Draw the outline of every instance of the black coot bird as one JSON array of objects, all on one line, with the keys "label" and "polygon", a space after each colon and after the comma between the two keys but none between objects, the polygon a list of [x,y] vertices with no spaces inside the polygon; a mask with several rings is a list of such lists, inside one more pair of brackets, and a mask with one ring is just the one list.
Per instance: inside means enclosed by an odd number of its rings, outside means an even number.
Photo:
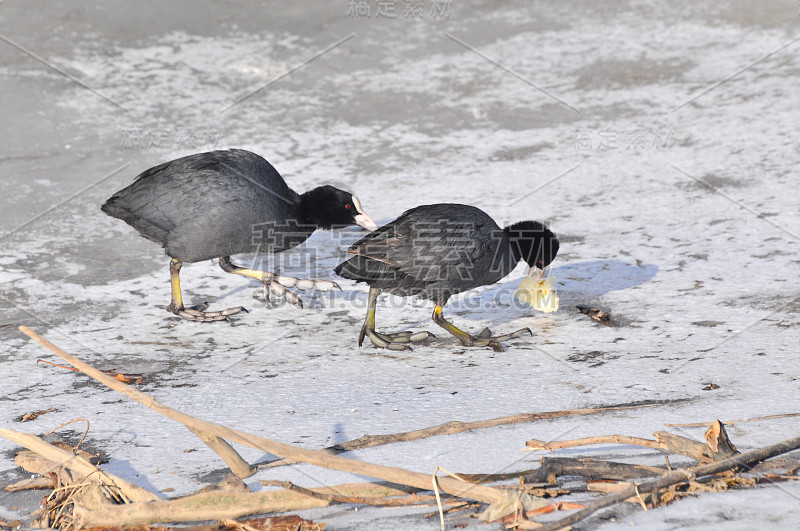
[{"label": "black coot bird", "polygon": [[409,349],[407,344],[433,337],[429,332],[415,333],[384,334],[375,331],[375,307],[378,296],[383,291],[400,296],[417,296],[433,301],[435,305],[432,316],[434,322],[455,336],[466,346],[487,346],[502,351],[500,342],[532,332],[527,328],[505,335],[493,337],[488,329],[474,336],[458,328],[443,317],[443,308],[452,295],[498,281],[508,275],[522,259],[535,271],[541,272],[554,260],[559,248],[559,239],[543,224],[536,221],[523,221],[502,229],[483,211],[473,206],[454,204],[435,204],[416,207],[407,211],[394,221],[369,234],[351,246],[347,252],[355,255],[335,268],[336,273],[345,278],[366,283],[370,286],[367,315],[358,338],[359,347],[366,335],[375,346],[399,350]]},{"label": "black coot bird", "polygon": [[357,224],[371,231],[378,227],[363,210],[356,196],[331,186],[320,186],[301,195],[291,189],[272,165],[260,156],[245,150],[233,149],[195,154],[158,165],[141,173],[131,185],[113,195],[101,208],[105,213],[128,223],[144,237],[160,244],[172,259],[170,263],[172,298],[166,309],[185,319],[197,321],[216,321],[245,310],[242,306],[211,312],[184,307],[181,295],[179,273],[183,262],[195,262],[216,258],[224,271],[255,279],[264,283],[264,295],[268,300],[270,288],[288,301],[303,306],[300,298],[285,288],[329,290],[338,286],[332,281],[298,279],[236,266],[230,261],[230,255],[249,252],[277,253],[296,246],[306,240],[315,230]]}]

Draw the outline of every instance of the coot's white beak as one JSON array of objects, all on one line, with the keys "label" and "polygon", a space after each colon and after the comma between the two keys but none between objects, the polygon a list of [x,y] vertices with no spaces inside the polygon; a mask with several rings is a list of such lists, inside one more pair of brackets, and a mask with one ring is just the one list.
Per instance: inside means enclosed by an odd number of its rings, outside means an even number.
[{"label": "coot's white beak", "polygon": [[376,224],[368,215],[364,214],[360,214],[354,217],[357,224],[362,227],[369,231],[373,231],[377,230],[378,226]]},{"label": "coot's white beak", "polygon": [[537,267],[532,267],[534,268],[531,268],[527,276],[532,277],[535,271],[537,281],[541,281],[545,274],[545,270],[541,268]]},{"label": "coot's white beak", "polygon": [[378,227],[374,221],[364,212],[361,206],[359,199],[355,196],[353,196],[352,199],[355,207],[358,213],[354,218],[356,224],[364,228],[369,231],[374,231],[378,229]]}]

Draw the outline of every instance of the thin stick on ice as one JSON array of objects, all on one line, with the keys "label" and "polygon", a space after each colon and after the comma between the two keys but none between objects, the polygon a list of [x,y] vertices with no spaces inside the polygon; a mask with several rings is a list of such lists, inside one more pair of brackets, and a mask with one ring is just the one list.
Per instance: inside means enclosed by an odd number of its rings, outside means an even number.
[{"label": "thin stick on ice", "polygon": [[[527,423],[573,416],[591,415],[624,410],[652,407],[660,405],[651,403],[642,404],[612,405],[595,408],[586,408],[541,412],[536,412],[512,415],[472,422],[452,421],[426,428],[392,434],[372,435],[368,434],[361,437],[325,448],[317,451],[337,454],[343,452],[389,444],[412,441],[436,436],[457,434],[461,432],[512,424]],[[269,463],[258,465],[258,469],[271,468],[291,464],[295,461],[281,459]],[[672,402],[684,402],[683,398]]]}]

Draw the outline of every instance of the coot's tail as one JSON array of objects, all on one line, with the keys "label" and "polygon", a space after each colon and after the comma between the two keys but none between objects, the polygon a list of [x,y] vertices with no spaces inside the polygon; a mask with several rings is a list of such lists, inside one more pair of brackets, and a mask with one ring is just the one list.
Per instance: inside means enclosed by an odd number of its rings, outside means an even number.
[{"label": "coot's tail", "polygon": [[155,224],[143,217],[136,215],[120,204],[123,200],[117,193],[110,198],[101,206],[101,210],[105,213],[110,216],[124,221],[138,231],[142,236],[163,246],[168,234],[167,230]]},{"label": "coot's tail", "polygon": [[374,268],[372,262],[376,264],[380,263],[368,258],[362,256],[356,255],[341,263],[335,267],[334,272],[341,277],[359,282],[368,282],[381,278],[374,273],[370,274],[370,270]]}]

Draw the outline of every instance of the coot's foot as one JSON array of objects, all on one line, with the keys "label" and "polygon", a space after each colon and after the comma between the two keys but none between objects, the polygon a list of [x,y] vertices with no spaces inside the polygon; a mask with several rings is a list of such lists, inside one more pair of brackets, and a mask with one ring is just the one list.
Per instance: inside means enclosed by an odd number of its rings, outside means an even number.
[{"label": "coot's foot", "polygon": [[386,348],[399,351],[408,350],[412,350],[408,343],[420,343],[435,337],[432,333],[426,331],[420,332],[413,332],[407,331],[389,334],[386,334],[378,332],[366,322],[365,322],[361,329],[358,338],[358,345],[362,346],[364,338],[368,337],[373,345],[380,348]]},{"label": "coot's foot", "polygon": [[428,332],[418,332],[416,333],[408,331],[391,334],[378,333],[375,329],[375,317],[376,303],[381,290],[371,287],[368,296],[368,304],[366,317],[358,336],[358,346],[362,346],[364,338],[368,337],[373,345],[380,348],[386,348],[399,351],[412,350],[408,343],[417,343],[425,341],[436,336]]},{"label": "coot's foot", "polygon": [[527,333],[532,336],[532,331],[528,328],[523,328],[511,333],[498,336],[492,336],[492,332],[487,327],[476,336],[474,336],[460,329],[445,319],[442,313],[443,307],[437,304],[434,309],[432,317],[434,321],[440,326],[459,339],[464,346],[476,346],[480,347],[489,346],[496,352],[504,352],[501,342],[519,337]]},{"label": "coot's foot", "polygon": [[[198,307],[192,308],[175,307],[174,303],[170,303],[165,309],[184,319],[199,322],[209,322],[229,320],[230,316],[243,312],[248,313],[247,309],[241,306],[229,308],[219,311],[204,311]],[[202,305],[205,307],[208,305]]]},{"label": "coot's foot", "polygon": [[303,307],[303,301],[294,293],[286,288],[296,288],[302,291],[313,289],[320,291],[328,291],[335,288],[341,290],[340,286],[335,282],[327,280],[311,279],[301,279],[280,275],[270,272],[240,267],[233,264],[229,257],[220,257],[219,262],[220,267],[227,272],[255,279],[264,284],[263,295],[265,302],[269,305],[271,292],[292,304]]},{"label": "coot's foot", "polygon": [[264,299],[266,303],[270,302],[270,292],[282,298],[288,302],[303,308],[303,304],[302,299],[292,292],[287,289],[293,287],[303,291],[310,289],[314,289],[318,291],[329,291],[335,288],[341,290],[338,284],[332,281],[327,280],[309,279],[300,279],[292,277],[282,276],[267,272],[263,272],[264,274],[261,280],[264,284]]},{"label": "coot's foot", "polygon": [[173,257],[170,262],[171,286],[172,295],[170,304],[166,308],[166,310],[186,320],[202,322],[209,322],[229,320],[229,316],[248,311],[242,306],[229,308],[221,311],[206,312],[207,304],[203,304],[192,308],[185,308],[182,299],[179,274],[183,263]]},{"label": "coot's foot", "polygon": [[498,336],[491,336],[492,332],[487,327],[477,336],[469,336],[472,338],[470,344],[462,342],[466,346],[488,346],[497,352],[503,352],[504,350],[500,343],[506,341],[520,337],[526,334],[533,336],[532,331],[528,328],[523,328],[511,333]]}]

